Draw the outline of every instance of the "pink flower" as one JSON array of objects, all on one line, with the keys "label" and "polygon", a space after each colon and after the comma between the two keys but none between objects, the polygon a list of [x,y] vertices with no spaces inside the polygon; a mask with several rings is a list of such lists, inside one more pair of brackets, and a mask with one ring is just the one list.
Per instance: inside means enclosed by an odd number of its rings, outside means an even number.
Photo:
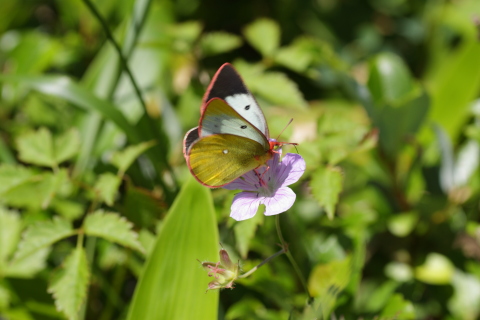
[{"label": "pink flower", "polygon": [[242,189],[243,191],[235,195],[232,203],[230,216],[238,221],[245,220],[253,217],[256,213],[260,204],[266,205],[265,214],[266,216],[275,215],[287,211],[292,206],[295,201],[296,197],[295,193],[287,186],[296,182],[303,174],[305,170],[305,160],[298,154],[287,153],[284,158],[280,161],[280,153],[275,153],[273,157],[267,163],[268,168],[265,166],[249,172],[222,188],[233,190]]}]

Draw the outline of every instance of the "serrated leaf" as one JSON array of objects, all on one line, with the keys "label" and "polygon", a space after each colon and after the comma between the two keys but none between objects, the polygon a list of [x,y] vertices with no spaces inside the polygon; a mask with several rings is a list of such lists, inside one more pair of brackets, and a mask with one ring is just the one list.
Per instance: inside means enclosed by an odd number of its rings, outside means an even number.
[{"label": "serrated leaf", "polygon": [[67,221],[56,217],[52,220],[39,222],[27,228],[23,235],[22,239],[19,245],[19,248],[15,255],[14,260],[19,260],[34,253],[38,250],[45,248],[62,239],[70,236],[74,234],[71,224]]},{"label": "serrated leaf", "polygon": [[121,181],[120,177],[111,173],[107,172],[108,173],[101,174],[98,179],[94,186],[96,193],[100,199],[106,203],[107,205],[112,206],[114,202],[116,194],[120,185]]},{"label": "serrated leaf", "polygon": [[48,256],[51,250],[47,247],[38,250],[33,253],[26,256],[22,258],[11,261],[7,266],[5,272],[5,276],[9,277],[22,278],[31,278],[36,275],[40,271],[45,269]]},{"label": "serrated leaf", "polygon": [[200,41],[200,48],[201,46],[203,56],[210,56],[230,51],[236,49],[242,45],[242,39],[236,35],[225,32],[219,31],[221,32],[211,32],[203,35]]},{"label": "serrated leaf", "polygon": [[78,153],[80,146],[80,136],[78,130],[74,129],[70,129],[58,137],[54,138],[54,144],[55,160],[57,164],[59,164],[69,159],[70,159]]},{"label": "serrated leaf", "polygon": [[[0,168],[0,174],[5,173],[7,177],[0,178],[0,183],[3,179],[5,183],[3,190],[0,186],[0,194],[4,202],[10,205],[20,207],[27,207],[35,209],[44,209],[48,207],[52,199],[58,194],[67,195],[70,191],[70,181],[66,169],[61,169],[55,172],[45,172],[37,174],[25,168],[17,167],[9,167],[5,166]],[[16,178],[11,176],[16,173],[20,176]]]},{"label": "serrated leaf", "polygon": [[17,143],[20,159],[25,162],[41,166],[56,167],[62,162],[71,158],[78,152],[80,145],[80,139],[77,130],[72,129],[57,137],[53,137],[48,129],[44,128],[40,128],[39,130],[25,133],[17,138]]},{"label": "serrated leaf", "polygon": [[135,160],[137,158],[144,152],[150,148],[155,145],[155,141],[150,141],[127,147],[123,151],[118,151],[113,154],[111,159],[111,163],[117,167],[122,175],[126,171]]},{"label": "serrated leaf", "polygon": [[329,218],[333,219],[335,211],[335,207],[338,201],[339,195],[342,190],[343,176],[341,170],[337,167],[325,167],[321,166],[312,174],[312,178],[310,185],[312,189],[312,193],[315,198],[319,203],[325,210]]},{"label": "serrated leaf", "polygon": [[4,263],[7,259],[12,253],[16,247],[20,236],[22,226],[19,214],[17,212],[8,210],[0,206],[0,271]]},{"label": "serrated leaf", "polygon": [[90,275],[89,273],[85,251],[82,247],[76,247],[73,251],[65,260],[63,264],[63,268],[55,275],[47,291],[52,294],[55,300],[55,305],[57,310],[61,311],[70,319],[78,319],[78,313],[82,304],[85,299]]},{"label": "serrated leaf", "polygon": [[31,177],[35,176],[36,173],[32,170],[21,166],[2,164],[0,167],[0,195],[4,195],[7,192],[29,181]]},{"label": "serrated leaf", "polygon": [[259,19],[248,25],[244,30],[244,35],[249,43],[256,49],[265,57],[269,57],[273,55],[275,51],[280,45],[280,28],[278,24],[274,21],[269,19]]},{"label": "serrated leaf", "polygon": [[45,128],[41,128],[38,130],[25,133],[18,137],[16,141],[20,159],[25,162],[41,166],[53,167],[57,165],[54,159],[54,154],[53,139],[49,130]]},{"label": "serrated leaf", "polygon": [[127,220],[116,213],[110,212],[105,212],[102,210],[98,210],[86,217],[83,227],[85,234],[102,238],[142,252],[145,252],[139,241],[137,233],[132,230],[133,225]]}]

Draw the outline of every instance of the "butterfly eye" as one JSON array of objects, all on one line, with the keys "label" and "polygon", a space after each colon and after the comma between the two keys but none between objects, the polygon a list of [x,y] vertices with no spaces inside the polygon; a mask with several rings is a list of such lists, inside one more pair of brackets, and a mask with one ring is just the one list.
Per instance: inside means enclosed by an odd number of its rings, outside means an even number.
[{"label": "butterfly eye", "polygon": [[248,128],[247,127],[246,125],[243,125],[239,128],[244,129]]},{"label": "butterfly eye", "polygon": [[248,110],[250,109],[250,105],[248,105],[243,109]]}]

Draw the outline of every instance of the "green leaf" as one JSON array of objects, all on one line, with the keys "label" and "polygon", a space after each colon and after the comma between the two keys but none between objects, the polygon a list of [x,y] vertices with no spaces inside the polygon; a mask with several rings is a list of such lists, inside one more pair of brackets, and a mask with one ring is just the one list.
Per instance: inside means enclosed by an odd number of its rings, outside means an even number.
[{"label": "green leaf", "polygon": [[20,217],[17,212],[8,210],[0,206],[0,270],[9,256],[12,254],[16,247],[20,236],[22,226]]},{"label": "green leaf", "polygon": [[[463,36],[461,42],[455,50],[448,48],[448,54],[438,60],[429,67],[429,73],[426,80],[432,100],[432,109],[428,119],[439,124],[448,132],[451,138],[455,138],[462,128],[462,126],[469,117],[468,109],[470,104],[478,95],[478,90],[480,86],[480,64],[477,63],[480,55],[480,44],[474,32]],[[470,15],[470,11],[464,11],[464,21],[468,24],[471,20]],[[472,23],[470,30],[474,30]]]},{"label": "green leaf", "polygon": [[296,83],[289,79],[285,74],[277,72],[267,72],[258,74],[248,79],[249,88],[254,92],[276,105],[288,107],[294,109],[304,109],[308,106]]},{"label": "green leaf", "polygon": [[218,291],[211,291],[205,294],[210,279],[197,260],[219,261],[218,250],[218,233],[213,202],[210,191],[191,178],[183,187],[169,211],[158,236],[155,245],[144,266],[143,272],[137,285],[127,319],[196,319],[200,314],[202,319],[217,319],[218,303]]},{"label": "green leaf", "polygon": [[70,255],[65,260],[63,264],[63,268],[55,275],[47,291],[52,294],[55,300],[55,305],[57,310],[61,311],[70,319],[78,319],[78,313],[82,304],[85,301],[90,274],[89,273],[85,251],[82,247],[79,247],[74,249]]},{"label": "green leaf", "polygon": [[451,283],[454,272],[454,266],[450,260],[446,257],[440,254],[436,253],[429,253],[426,258],[425,263],[415,268],[415,277],[419,280],[426,283],[431,284],[442,285]]},{"label": "green leaf", "polygon": [[265,19],[258,19],[249,25],[244,29],[244,35],[249,43],[256,49],[265,57],[271,57],[279,46],[280,44],[280,28],[276,22],[272,20],[263,18]]},{"label": "green leaf", "polygon": [[86,235],[99,237],[131,248],[144,253],[144,250],[139,241],[137,233],[132,230],[133,225],[127,220],[116,213],[110,212],[105,212],[102,210],[98,210],[87,216],[84,222],[83,228]]},{"label": "green leaf", "polygon": [[75,156],[78,152],[80,147],[80,136],[78,130],[74,129],[70,129],[61,135],[54,138],[55,161],[59,164],[70,159]]},{"label": "green leaf", "polygon": [[74,234],[74,232],[70,223],[57,217],[52,220],[39,222],[27,228],[19,245],[19,248],[15,255],[14,260],[18,260],[34,253],[38,250],[49,247],[56,242],[62,239],[70,236]]},{"label": "green leaf", "polygon": [[109,172],[100,175],[97,181],[94,186],[94,189],[99,198],[107,204],[107,205],[112,206],[114,202],[117,192],[121,182],[121,178],[120,177]]},{"label": "green leaf", "polygon": [[311,39],[301,37],[303,38],[296,39],[296,40],[288,46],[283,47],[279,48],[275,54],[274,58],[275,62],[288,68],[294,71],[301,73],[306,71],[308,67],[314,59],[314,55],[318,52],[312,51],[313,44]]},{"label": "green leaf", "polygon": [[311,295],[315,297],[313,304],[308,308],[306,308],[302,319],[328,319],[330,314],[334,307],[338,296],[344,289],[350,280],[352,267],[351,264],[351,259],[348,257],[342,260],[331,261],[327,264],[317,264],[311,273],[308,282],[308,287]]},{"label": "green leaf", "polygon": [[5,272],[5,276],[9,277],[20,278],[31,278],[41,271],[46,269],[47,263],[47,259],[49,254],[52,248],[48,247],[46,248],[41,248],[30,254],[21,258],[16,258],[7,265]]},{"label": "green leaf", "polygon": [[405,99],[415,88],[411,74],[404,62],[397,56],[391,53],[381,53],[370,61],[370,73],[368,81],[368,86],[376,104],[378,105],[387,104],[395,105]]},{"label": "green leaf", "polygon": [[61,195],[65,195],[70,192],[71,186],[67,171],[66,169],[61,169],[54,173],[46,172],[39,174],[35,174],[34,171],[18,166],[12,166],[6,165],[0,167],[0,183],[4,183],[0,188],[0,194],[4,202],[10,205],[21,207],[26,207],[35,209],[42,208],[44,209],[48,207],[51,201],[57,194]]},{"label": "green leaf", "polygon": [[242,40],[239,36],[225,32],[219,31],[217,32],[211,32],[204,34],[200,40],[200,48],[201,46],[203,56],[210,56],[230,51],[236,49],[242,45]]},{"label": "green leaf", "polygon": [[418,319],[415,313],[414,305],[409,301],[404,299],[403,295],[397,293],[391,297],[381,314],[380,319],[396,319],[401,320],[414,319]]},{"label": "green leaf", "polygon": [[249,249],[249,245],[251,240],[253,239],[258,226],[262,225],[264,221],[264,206],[262,206],[257,210],[257,214],[251,219],[244,221],[235,224],[234,229],[236,243],[236,247],[242,258],[246,259]]},{"label": "green leaf", "polygon": [[417,133],[427,116],[430,104],[430,100],[427,94],[423,91],[419,91],[414,95],[403,101],[396,106],[388,105],[383,106],[379,111],[377,108],[377,117],[374,123],[379,129],[379,134],[380,144],[385,151],[392,157],[396,156],[403,146],[407,144],[409,139]]},{"label": "green leaf", "polygon": [[326,167],[320,166],[312,175],[312,179],[310,183],[313,195],[318,202],[325,210],[329,218],[333,220],[336,205],[338,201],[340,192],[342,191],[343,177],[342,171],[337,167]]},{"label": "green leaf", "polygon": [[39,130],[26,133],[17,138],[17,144],[19,152],[19,158],[25,162],[41,166],[56,167],[62,162],[72,157],[77,153],[80,146],[80,141],[78,133],[76,130],[72,129],[60,136],[53,138],[49,130],[45,128],[40,128]]},{"label": "green leaf", "polygon": [[137,158],[144,152],[150,148],[155,145],[155,141],[151,141],[147,142],[141,143],[137,145],[130,146],[121,151],[118,151],[113,154],[111,159],[111,163],[117,167],[122,174],[128,169],[135,160]]},{"label": "green leaf", "polygon": [[64,99],[72,103],[85,110],[93,110],[98,112],[117,126],[134,142],[141,142],[141,139],[133,127],[119,110],[112,104],[98,98],[92,93],[67,77],[51,76],[22,76],[0,75],[0,82],[5,82],[20,83],[37,91]]},{"label": "green leaf", "polygon": [[388,222],[388,228],[391,233],[398,237],[404,237],[408,235],[416,226],[420,215],[416,212],[402,212],[404,213],[399,213],[391,217]]}]

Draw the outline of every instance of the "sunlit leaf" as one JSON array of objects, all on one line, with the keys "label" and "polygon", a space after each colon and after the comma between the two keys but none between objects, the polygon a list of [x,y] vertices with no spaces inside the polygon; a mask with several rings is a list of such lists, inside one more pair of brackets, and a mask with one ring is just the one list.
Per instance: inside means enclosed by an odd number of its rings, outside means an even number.
[{"label": "sunlit leaf", "polygon": [[8,264],[5,270],[5,274],[7,277],[22,278],[31,278],[39,272],[46,269],[47,263],[47,258],[51,251],[51,247],[47,247],[36,250],[32,253],[21,258],[16,258]]},{"label": "sunlit leaf", "polygon": [[289,79],[285,74],[277,72],[267,72],[259,74],[251,79],[248,83],[252,91],[270,102],[279,106],[285,106],[294,109],[301,109],[306,108],[306,103],[296,83]]},{"label": "sunlit leaf", "polygon": [[144,250],[139,241],[137,233],[132,230],[133,225],[127,220],[116,213],[110,212],[105,212],[101,210],[98,210],[87,216],[84,222],[84,226],[83,227],[86,234],[92,236],[100,237],[105,239],[139,251],[144,253]]},{"label": "sunlit leaf", "polygon": [[97,181],[94,186],[95,191],[100,199],[106,203],[107,205],[112,206],[113,204],[121,182],[121,178],[118,176],[108,172],[100,175]]},{"label": "sunlit leaf", "polygon": [[127,319],[192,319],[200,316],[206,319],[216,319],[218,308],[218,291],[205,292],[210,279],[197,260],[219,261],[218,252],[218,233],[210,190],[202,186],[198,182],[191,178],[184,186],[169,211],[161,229],[154,247],[148,258],[137,286]]},{"label": "sunlit leaf", "polygon": [[407,98],[411,94],[414,89],[414,85],[412,77],[405,63],[396,55],[389,53],[381,53],[371,60],[370,69],[370,74],[368,82],[368,85],[376,104],[380,105],[385,104],[396,105]]},{"label": "sunlit leaf", "polygon": [[312,190],[313,195],[318,202],[325,210],[329,218],[333,219],[340,192],[342,191],[343,177],[342,171],[336,167],[326,167],[320,166],[312,175],[312,179],[310,183]]},{"label": "sunlit leaf", "polygon": [[383,310],[381,314],[381,319],[391,319],[393,318],[401,320],[413,319],[417,319],[413,303],[404,299],[403,295],[399,294],[395,294],[395,295],[391,297],[389,301]]},{"label": "sunlit leaf", "polygon": [[[36,208],[47,208],[54,197],[59,194],[69,194],[71,187],[70,181],[66,169],[61,169],[54,173],[50,172],[45,172],[38,174],[29,169],[17,166],[0,166],[0,174],[4,173],[5,177],[0,177],[0,181],[5,182],[4,188],[0,187],[0,193],[4,202],[14,206]],[[18,173],[18,176],[12,176]]]},{"label": "sunlit leaf", "polygon": [[45,128],[40,128],[38,131],[25,133],[17,139],[17,143],[19,151],[19,156],[22,161],[42,166],[55,167],[59,164],[75,155],[78,151],[80,144],[78,133],[76,130],[71,130],[58,137],[52,137],[51,133]]},{"label": "sunlit leaf", "polygon": [[235,34],[231,34],[226,32],[219,31],[217,32],[213,32],[207,33],[203,35],[200,41],[200,46],[202,50],[202,54],[205,56],[209,56],[218,54],[230,51],[235,49],[242,45],[242,39]]},{"label": "sunlit leaf", "polygon": [[53,220],[38,222],[27,228],[27,229],[24,233],[18,249],[13,260],[21,259],[39,250],[47,247],[64,238],[71,236],[74,232],[70,223],[65,220],[58,218],[54,218]]},{"label": "sunlit leaf", "polygon": [[55,300],[55,304],[58,310],[63,312],[69,319],[78,319],[78,312],[87,295],[87,290],[88,282],[90,277],[87,262],[85,251],[82,247],[77,247],[72,252],[64,261],[63,264],[62,269],[57,272],[50,284],[48,290],[53,296]]},{"label": "sunlit leaf", "polygon": [[344,259],[330,262],[326,264],[320,264],[315,267],[310,276],[308,282],[308,286],[310,293],[315,299],[313,303],[305,312],[302,319],[312,319],[316,318],[321,319],[328,319],[330,314],[334,307],[339,294],[340,294],[349,282],[351,275],[351,258],[346,258]]},{"label": "sunlit leaf", "polygon": [[20,236],[22,226],[21,223],[20,216],[17,212],[8,210],[0,206],[0,271],[6,260],[12,253],[16,247]]},{"label": "sunlit leaf", "polygon": [[259,19],[248,25],[244,30],[244,34],[248,42],[264,56],[267,57],[271,57],[280,44],[280,28],[276,22],[272,20],[268,19]]},{"label": "sunlit leaf", "polygon": [[454,272],[454,266],[448,258],[443,255],[436,253],[431,253],[427,255],[425,262],[421,265],[415,268],[415,277],[419,280],[426,283],[440,285],[447,284],[451,283]]},{"label": "sunlit leaf", "polygon": [[130,166],[141,154],[154,145],[155,145],[155,141],[149,141],[151,142],[146,142],[135,145],[129,146],[123,150],[115,152],[112,156],[111,160],[112,164],[118,168],[121,173],[124,173]]}]

